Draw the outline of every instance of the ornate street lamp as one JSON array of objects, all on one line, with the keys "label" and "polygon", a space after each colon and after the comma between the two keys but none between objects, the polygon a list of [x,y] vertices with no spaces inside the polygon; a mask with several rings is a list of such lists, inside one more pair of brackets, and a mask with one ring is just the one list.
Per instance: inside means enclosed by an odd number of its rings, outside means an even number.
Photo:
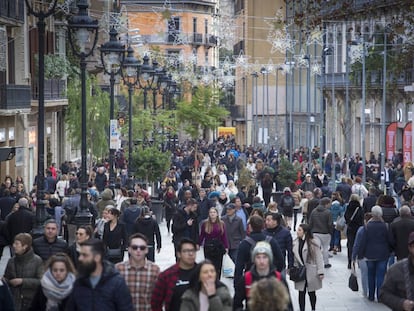
[{"label": "ornate street lamp", "polygon": [[138,87],[143,90],[144,100],[144,109],[147,109],[147,96],[148,90],[151,90],[154,83],[154,82],[157,83],[158,76],[155,73],[154,67],[150,65],[148,55],[143,56],[143,62],[139,75],[138,83]]},{"label": "ornate street lamp", "polygon": [[127,50],[127,55],[123,63],[121,72],[124,84],[128,86],[129,113],[128,126],[128,174],[131,179],[133,175],[132,156],[132,151],[133,147],[132,138],[132,119],[133,115],[132,102],[132,96],[134,88],[138,83],[138,80],[140,68],[140,62],[134,56],[134,51],[130,45]]},{"label": "ornate street lamp", "polygon": [[[70,17],[68,20],[69,40],[73,53],[80,59],[81,79],[81,190],[80,209],[78,209],[75,219],[77,225],[86,224],[90,224],[92,221],[92,215],[89,211],[88,207],[87,188],[87,182],[88,178],[87,173],[87,157],[86,134],[87,130],[86,123],[86,64],[86,58],[92,55],[98,39],[98,21],[90,17],[88,13],[88,4],[87,0],[80,0],[77,2],[78,14]],[[91,40],[92,44],[88,44]]]},{"label": "ornate street lamp", "polygon": [[38,51],[38,88],[39,92],[38,97],[38,129],[37,133],[38,149],[38,170],[36,182],[37,187],[36,198],[36,225],[33,231],[33,235],[35,236],[43,234],[43,224],[46,219],[45,200],[45,176],[44,155],[45,137],[44,130],[45,132],[44,123],[45,114],[44,91],[44,65],[45,43],[45,19],[54,14],[57,2],[57,0],[53,0],[49,6],[47,11],[34,11],[33,7],[30,5],[29,0],[25,0],[28,11],[28,14],[32,15],[38,18],[37,26],[38,30],[38,42],[39,46]]},{"label": "ornate street lamp", "polygon": [[101,45],[100,49],[101,55],[101,61],[104,68],[104,73],[110,75],[110,116],[109,139],[109,160],[110,164],[109,173],[109,179],[110,187],[113,188],[115,180],[114,161],[117,142],[112,142],[112,136],[116,135],[117,121],[114,117],[114,94],[115,76],[120,74],[125,56],[125,47],[118,39],[118,34],[115,28],[113,26],[110,31],[110,40],[107,42]]}]

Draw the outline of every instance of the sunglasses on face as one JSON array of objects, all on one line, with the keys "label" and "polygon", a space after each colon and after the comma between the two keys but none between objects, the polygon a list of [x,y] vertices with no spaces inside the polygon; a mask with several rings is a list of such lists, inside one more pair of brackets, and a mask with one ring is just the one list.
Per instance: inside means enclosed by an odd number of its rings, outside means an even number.
[{"label": "sunglasses on face", "polygon": [[142,252],[143,251],[147,249],[147,246],[141,245],[132,245],[129,247],[133,250],[138,250],[139,248]]}]

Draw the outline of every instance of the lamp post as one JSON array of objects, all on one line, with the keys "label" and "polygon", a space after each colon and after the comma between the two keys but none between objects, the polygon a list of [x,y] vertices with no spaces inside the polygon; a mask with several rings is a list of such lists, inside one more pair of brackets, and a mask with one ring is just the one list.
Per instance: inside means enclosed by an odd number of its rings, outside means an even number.
[{"label": "lamp post", "polygon": [[33,236],[41,235],[43,232],[43,224],[46,219],[45,200],[45,171],[44,160],[45,137],[44,130],[45,132],[44,123],[45,114],[44,91],[44,65],[45,43],[45,19],[54,14],[57,2],[57,0],[53,0],[47,11],[34,11],[33,7],[30,5],[29,0],[25,0],[28,9],[28,13],[38,18],[37,26],[38,30],[38,42],[39,46],[38,51],[38,87],[39,91],[38,98],[38,128],[37,132],[38,152],[38,164],[37,166],[38,170],[36,182],[37,187],[36,196],[36,225],[33,231]]},{"label": "lamp post", "polygon": [[326,131],[324,122],[325,102],[325,98],[323,93],[323,89],[325,88],[327,84],[326,78],[326,56],[334,54],[333,53],[333,48],[331,47],[324,46],[322,52],[322,71],[323,83],[321,100],[320,113],[320,153],[319,151],[320,159],[320,164],[322,164],[322,156],[325,149],[325,143],[324,136],[326,135],[325,131]]},{"label": "lamp post", "polygon": [[118,34],[115,28],[113,26],[110,31],[110,40],[107,42],[101,45],[100,50],[102,64],[104,68],[104,73],[110,75],[110,111],[109,142],[109,160],[110,164],[109,171],[109,179],[110,187],[114,187],[115,178],[114,163],[115,151],[117,148],[117,142],[112,140],[112,136],[116,135],[117,121],[114,117],[114,94],[115,76],[121,72],[122,66],[125,56],[125,47],[117,38]]},{"label": "lamp post", "polygon": [[262,147],[264,147],[265,143],[265,123],[264,119],[265,111],[265,101],[266,103],[265,94],[265,87],[266,77],[268,73],[267,72],[266,68],[262,67],[260,73],[261,71],[262,77],[262,110],[261,123],[262,129],[261,133],[262,139],[261,138]]},{"label": "lamp post", "polygon": [[[69,40],[73,53],[80,59],[81,79],[81,192],[80,207],[75,217],[76,225],[89,224],[92,222],[92,216],[88,209],[87,186],[87,176],[86,133],[87,129],[86,124],[86,69],[86,58],[92,54],[97,42],[98,36],[98,21],[91,18],[88,14],[88,5],[87,0],[79,0],[77,4],[78,8],[78,14],[69,18],[68,22],[69,36]],[[87,51],[87,46],[90,36],[92,36],[92,45]]]},{"label": "lamp post", "polygon": [[279,71],[281,71],[284,69],[282,68],[283,67],[277,66],[275,73],[276,76],[275,81],[276,85],[275,86],[275,147],[277,147],[276,144],[277,144],[278,120],[278,83]]},{"label": "lamp post", "polygon": [[129,104],[128,109],[129,116],[128,123],[128,175],[130,179],[133,177],[132,154],[133,145],[132,140],[132,119],[133,115],[132,98],[134,88],[138,82],[140,64],[138,60],[134,56],[134,50],[130,45],[127,50],[127,55],[123,63],[121,72],[124,84],[128,86],[128,100]]},{"label": "lamp post", "polygon": [[138,80],[138,87],[143,90],[144,100],[144,109],[147,109],[147,96],[148,90],[151,90],[154,82],[156,83],[157,82],[155,77],[157,76],[153,68],[150,64],[148,55],[143,56],[143,63],[141,67],[140,74]]},{"label": "lamp post", "polygon": [[366,130],[365,119],[366,96],[366,79],[365,56],[366,58],[365,51],[365,42],[362,36],[359,41],[351,41],[351,45],[359,46],[362,50],[362,93],[361,114],[361,131],[360,144],[361,156],[363,168],[362,182],[365,183],[366,181],[366,164],[365,135]]},{"label": "lamp post", "polygon": [[311,105],[310,100],[310,72],[311,62],[310,55],[308,54],[303,57],[307,60],[307,66],[306,87],[306,111],[308,116],[307,121],[307,138],[308,156],[309,154],[308,161],[308,168],[310,172],[311,170],[311,151],[310,153],[311,147],[311,138],[310,121],[311,123],[310,116]]},{"label": "lamp post", "polygon": [[252,145],[254,148],[256,143],[257,127],[257,81],[258,75],[256,71],[251,74],[252,78],[252,121],[253,125],[252,136],[253,134],[252,141]]}]

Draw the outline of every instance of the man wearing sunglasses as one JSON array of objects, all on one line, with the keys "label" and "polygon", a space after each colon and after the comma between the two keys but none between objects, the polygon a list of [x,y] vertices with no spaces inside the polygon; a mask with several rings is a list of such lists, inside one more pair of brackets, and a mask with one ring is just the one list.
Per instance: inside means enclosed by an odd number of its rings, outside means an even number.
[{"label": "man wearing sunglasses", "polygon": [[148,241],[147,237],[140,233],[136,233],[130,236],[128,246],[129,260],[116,264],[116,267],[125,280],[130,291],[135,311],[151,311],[151,295],[160,272],[160,268],[152,262],[146,259],[146,256],[148,252]]}]

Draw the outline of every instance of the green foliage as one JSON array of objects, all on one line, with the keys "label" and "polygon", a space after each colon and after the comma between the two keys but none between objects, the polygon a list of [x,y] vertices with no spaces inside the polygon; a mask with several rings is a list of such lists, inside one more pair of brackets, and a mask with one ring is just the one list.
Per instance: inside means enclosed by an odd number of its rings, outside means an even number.
[{"label": "green foliage", "polygon": [[277,176],[277,180],[279,184],[283,187],[289,187],[291,183],[296,181],[297,177],[297,173],[299,168],[295,168],[289,160],[284,158],[281,158],[279,165],[279,171]]},{"label": "green foliage", "polygon": [[166,153],[159,150],[157,146],[152,146],[144,148],[140,147],[132,154],[132,163],[135,170],[135,176],[144,179],[145,181],[152,182],[162,179],[170,164],[170,157],[169,153]]},{"label": "green foliage", "polygon": [[220,92],[214,88],[201,86],[193,94],[191,102],[186,101],[182,101],[177,104],[177,116],[178,122],[182,125],[184,130],[194,141],[198,139],[202,131],[216,128],[220,121],[221,121],[230,113],[225,109],[218,105],[220,98]]},{"label": "green foliage", "polygon": [[[101,90],[97,83],[96,78],[88,77],[86,82],[87,96],[87,122],[86,126],[87,130],[87,148],[91,157],[99,158],[107,154],[108,150],[109,109],[109,94]],[[81,146],[81,84],[80,79],[69,80],[67,92],[68,102],[68,107],[66,111],[65,120],[69,136],[69,137],[75,146]]]},{"label": "green foliage", "polygon": [[[60,55],[54,54],[48,54],[44,56],[44,74],[46,80],[53,79],[62,79],[73,71],[71,63],[64,57]],[[37,74],[38,62],[38,54],[35,55],[36,72]]]},{"label": "green foliage", "polygon": [[243,186],[246,186],[248,190],[252,189],[255,185],[255,180],[252,176],[251,172],[247,169],[245,165],[243,165],[241,169],[238,172],[238,176],[237,185],[239,189]]}]

